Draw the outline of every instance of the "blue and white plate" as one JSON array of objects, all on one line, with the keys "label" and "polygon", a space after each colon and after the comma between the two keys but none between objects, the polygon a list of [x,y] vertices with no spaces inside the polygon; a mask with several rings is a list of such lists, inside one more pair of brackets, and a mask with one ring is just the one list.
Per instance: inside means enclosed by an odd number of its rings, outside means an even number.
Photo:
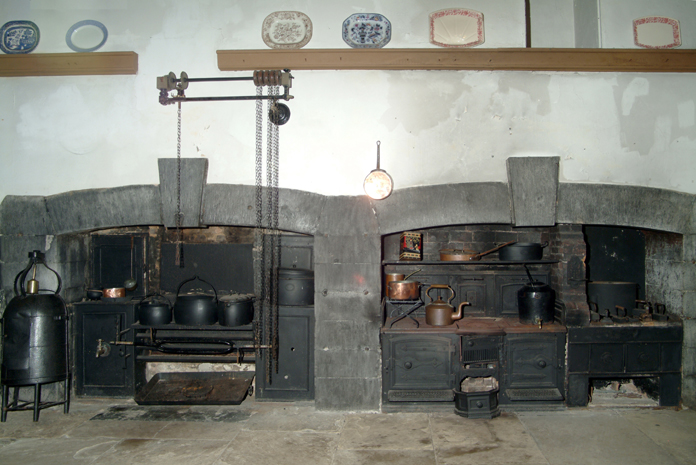
[{"label": "blue and white plate", "polygon": [[4,24],[0,30],[0,49],[7,54],[24,54],[29,53],[37,47],[40,37],[40,33],[36,24],[30,21],[11,21]]},{"label": "blue and white plate", "polygon": [[100,22],[93,20],[84,20],[75,24],[69,28],[66,34],[66,43],[71,49],[77,52],[92,52],[102,47],[108,38],[108,32],[105,26]]},{"label": "blue and white plate", "polygon": [[349,16],[343,23],[342,33],[343,39],[347,44],[353,48],[382,48],[391,40],[391,24],[387,18],[380,14],[368,13],[361,13]]}]

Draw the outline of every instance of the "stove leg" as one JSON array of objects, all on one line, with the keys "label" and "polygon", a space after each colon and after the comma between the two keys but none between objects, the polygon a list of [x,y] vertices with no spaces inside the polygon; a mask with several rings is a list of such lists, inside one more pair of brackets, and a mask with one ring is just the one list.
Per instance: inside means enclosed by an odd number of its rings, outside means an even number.
[{"label": "stove leg", "polygon": [[570,374],[568,381],[568,393],[566,402],[568,407],[583,407],[588,405],[589,397],[589,379],[586,375]]},{"label": "stove leg", "polygon": [[65,386],[64,399],[64,414],[68,414],[69,413],[70,401],[70,377],[68,376],[65,381],[64,386]]},{"label": "stove leg", "polygon": [[2,405],[0,415],[0,421],[2,422],[6,422],[7,414],[8,402],[9,390],[9,386],[3,385],[2,388]]},{"label": "stove leg", "polygon": [[34,394],[33,417],[33,421],[38,423],[40,409],[39,408],[40,401],[41,397],[41,385],[39,384],[35,384],[34,387]]},{"label": "stove leg", "polygon": [[672,407],[680,405],[681,397],[681,373],[669,373],[667,374],[663,374],[659,376],[659,405],[662,407]]}]

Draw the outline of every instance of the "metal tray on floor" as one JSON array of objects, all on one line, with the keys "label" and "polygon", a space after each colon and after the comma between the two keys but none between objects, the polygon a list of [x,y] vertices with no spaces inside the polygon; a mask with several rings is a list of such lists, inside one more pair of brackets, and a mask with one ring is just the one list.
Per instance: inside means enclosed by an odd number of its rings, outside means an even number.
[{"label": "metal tray on floor", "polygon": [[255,375],[254,371],[245,371],[243,372],[186,372],[158,373],[133,397],[136,403],[142,405],[238,405],[245,399],[246,395],[251,393],[251,384]]}]

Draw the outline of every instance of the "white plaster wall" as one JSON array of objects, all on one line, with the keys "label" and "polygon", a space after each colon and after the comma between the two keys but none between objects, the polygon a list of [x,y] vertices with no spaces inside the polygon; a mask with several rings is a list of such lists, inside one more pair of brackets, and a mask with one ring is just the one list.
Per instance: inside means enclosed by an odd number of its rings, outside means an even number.
[{"label": "white plaster wall", "polygon": [[633,33],[633,20],[649,16],[665,16],[679,21],[683,48],[691,49],[696,48],[696,36],[693,32],[696,28],[696,0],[662,0],[658,1],[652,0],[599,0],[602,48],[641,48],[634,44]]},{"label": "white plaster wall", "polygon": [[537,48],[575,48],[574,17],[573,0],[530,0],[531,38],[531,46]]},{"label": "white plaster wall", "polygon": [[[696,128],[695,121],[696,83],[693,75],[659,74],[405,71],[294,71],[290,121],[280,128],[281,186],[329,195],[360,195],[364,176],[375,166],[376,140],[381,140],[382,167],[392,174],[397,188],[442,183],[506,180],[505,160],[511,156],[561,156],[561,179],[568,181],[638,184],[696,193]],[[314,35],[307,48],[347,48],[340,35],[342,21],[354,12],[379,12],[391,19],[394,33],[388,48],[429,47],[427,13],[446,7],[468,7],[485,13],[486,47],[524,47],[524,1],[496,0],[445,1],[411,0],[398,2],[314,0],[280,2],[135,0],[4,0],[0,13],[0,23],[20,19],[34,20],[42,31],[37,53],[69,52],[64,33],[77,21],[96,18],[109,28],[109,39],[101,51],[133,50],[140,56],[137,76],[100,76],[1,78],[0,91],[0,199],[7,195],[47,195],[79,189],[158,183],[157,158],[176,156],[176,107],[159,105],[155,77],[185,70],[190,77],[251,75],[217,70],[216,49],[266,49],[260,34],[263,18],[274,10],[304,11],[314,22]],[[182,157],[209,157],[209,183],[254,184],[254,102],[248,102],[183,103]],[[252,83],[191,84],[187,96],[254,94]]]}]

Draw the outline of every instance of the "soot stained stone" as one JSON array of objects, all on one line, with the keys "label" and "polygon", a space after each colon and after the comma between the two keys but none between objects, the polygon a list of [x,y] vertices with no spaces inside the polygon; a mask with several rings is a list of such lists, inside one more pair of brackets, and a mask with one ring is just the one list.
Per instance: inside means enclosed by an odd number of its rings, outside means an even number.
[{"label": "soot stained stone", "polygon": [[317,229],[317,234],[334,235],[344,235],[348,236],[352,235],[375,234],[379,232],[377,221],[371,204],[366,196],[333,196],[331,197],[326,197]]},{"label": "soot stained stone", "polygon": [[160,220],[159,204],[160,200],[157,186],[137,185],[108,189],[93,189],[78,191],[47,197],[46,204],[56,234],[85,231],[103,228],[159,224]]},{"label": "soot stained stone", "polygon": [[178,159],[158,159],[160,184],[159,188],[161,200],[162,223],[169,228],[176,226],[176,214],[180,203],[182,218],[182,227],[200,227],[201,220],[202,200],[207,178],[208,159],[182,158],[180,173]]},{"label": "soot stained stone", "polygon": [[379,264],[381,261],[381,240],[379,235],[365,235],[348,236],[344,235],[316,236],[314,244],[316,257],[315,263],[325,263],[329,264],[342,263],[366,263]]},{"label": "soot stained stone", "polygon": [[512,157],[507,159],[508,180],[513,210],[513,223],[517,226],[553,226],[556,222],[556,200],[558,187],[559,157]]},{"label": "soot stained stone", "polygon": [[511,223],[510,204],[507,185],[503,183],[488,182],[486,183],[466,183],[407,188],[396,191],[389,197],[381,201],[374,201],[373,204],[379,221],[380,235],[429,227],[460,224]]},{"label": "soot stained stone", "polygon": [[694,195],[646,187],[569,183],[559,184],[557,218],[558,223],[568,223],[627,226],[682,233],[693,233],[694,229],[693,219]]},{"label": "soot stained stone", "polygon": [[0,207],[0,234],[10,234],[41,235],[54,234],[54,227],[51,222],[46,206],[46,198],[42,196],[13,196],[9,195],[4,198]]},{"label": "soot stained stone", "polygon": [[379,401],[381,393],[381,378],[329,378],[317,377],[315,381],[315,388],[316,396],[315,405],[318,410],[343,410],[376,411],[379,407]]},{"label": "soot stained stone", "polygon": [[377,349],[365,350],[360,349],[356,350],[331,350],[327,351],[319,350],[315,351],[315,373],[317,377],[368,377],[373,376],[380,371],[381,363],[381,355]]},{"label": "soot stained stone", "polygon": [[317,323],[315,329],[315,336],[317,351],[322,351],[326,346],[332,350],[361,350],[366,347],[371,348],[379,347],[380,340],[379,331],[381,326],[380,322],[366,322],[359,318],[357,321],[345,320],[330,320]]}]

